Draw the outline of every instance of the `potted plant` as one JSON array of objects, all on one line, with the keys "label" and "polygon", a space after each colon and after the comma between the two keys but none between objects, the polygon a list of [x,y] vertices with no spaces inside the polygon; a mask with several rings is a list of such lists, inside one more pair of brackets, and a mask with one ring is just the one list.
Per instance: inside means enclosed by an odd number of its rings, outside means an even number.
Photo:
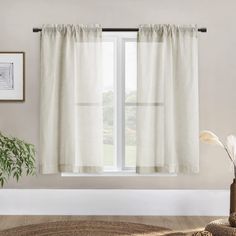
[{"label": "potted plant", "polygon": [[34,145],[30,144],[27,143],[17,138],[13,137],[9,137],[0,133],[0,185],[3,187],[7,180],[11,177],[17,181],[25,174],[26,175],[34,175],[35,173],[35,149]]}]

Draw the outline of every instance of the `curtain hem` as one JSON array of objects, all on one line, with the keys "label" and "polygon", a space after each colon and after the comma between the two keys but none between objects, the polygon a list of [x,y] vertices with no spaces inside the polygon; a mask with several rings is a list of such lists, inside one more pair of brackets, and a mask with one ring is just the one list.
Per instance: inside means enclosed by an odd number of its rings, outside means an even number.
[{"label": "curtain hem", "polygon": [[199,167],[198,165],[194,166],[179,165],[173,166],[169,166],[165,165],[167,166],[149,166],[151,167],[143,166],[137,166],[136,169],[136,173],[141,174],[147,174],[158,173],[162,173],[185,174],[198,174],[199,172]]},{"label": "curtain hem", "polygon": [[56,174],[64,172],[73,173],[99,173],[103,172],[103,167],[97,166],[79,166],[65,165],[61,164],[63,165],[53,166],[45,166],[41,165],[40,168],[40,173],[45,174]]}]

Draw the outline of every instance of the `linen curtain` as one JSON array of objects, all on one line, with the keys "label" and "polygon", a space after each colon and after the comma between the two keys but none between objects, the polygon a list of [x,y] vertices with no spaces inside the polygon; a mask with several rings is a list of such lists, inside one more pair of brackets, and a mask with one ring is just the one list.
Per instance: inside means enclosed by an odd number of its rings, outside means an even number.
[{"label": "linen curtain", "polygon": [[41,40],[41,81],[40,85],[41,89],[40,108],[40,149],[41,161],[40,165],[42,173],[73,172],[80,172],[93,173],[102,171],[103,141],[102,93],[101,60],[101,48],[102,30],[99,25],[46,25],[42,27]]},{"label": "linen curtain", "polygon": [[199,147],[198,138],[199,134],[198,119],[198,53],[197,30],[197,26],[154,25],[143,25],[139,27],[138,38],[138,70],[137,93],[137,155],[136,172],[141,173],[166,172],[193,173],[199,171]]}]

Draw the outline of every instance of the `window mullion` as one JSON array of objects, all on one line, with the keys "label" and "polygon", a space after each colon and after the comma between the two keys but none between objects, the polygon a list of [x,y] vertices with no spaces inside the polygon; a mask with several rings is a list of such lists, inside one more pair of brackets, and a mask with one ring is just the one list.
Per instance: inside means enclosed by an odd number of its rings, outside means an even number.
[{"label": "window mullion", "polygon": [[117,41],[117,70],[116,91],[116,105],[117,103],[116,110],[116,134],[117,140],[116,144],[117,156],[117,169],[119,170],[123,170],[123,165],[124,165],[123,161],[124,155],[124,84],[123,59],[122,38],[118,36]]},{"label": "window mullion", "polygon": [[121,147],[122,153],[121,159],[122,165],[122,170],[125,170],[125,147],[126,143],[125,138],[125,95],[126,91],[125,86],[125,49],[125,40],[126,39],[122,38],[120,43],[121,49],[121,69],[120,67],[121,75],[121,95],[122,109],[121,114],[122,118],[121,120],[122,138],[122,149]]}]

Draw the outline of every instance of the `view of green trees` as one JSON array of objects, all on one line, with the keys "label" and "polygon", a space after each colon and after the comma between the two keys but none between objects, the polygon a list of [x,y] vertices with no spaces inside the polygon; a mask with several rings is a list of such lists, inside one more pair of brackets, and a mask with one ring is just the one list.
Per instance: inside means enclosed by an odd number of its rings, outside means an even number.
[{"label": "view of green trees", "polygon": [[114,120],[114,101],[114,96],[113,91],[108,91],[103,93],[103,129],[104,135],[103,133],[104,153],[104,165],[107,166],[113,166],[115,162],[114,157],[114,137],[113,139],[114,130],[113,126]]},{"label": "view of green trees", "polygon": [[[125,108],[125,145],[126,143],[125,152],[125,162],[126,166],[135,166],[136,154],[136,108],[135,104],[136,100],[136,91],[132,91],[126,94],[126,98],[124,102],[129,103]],[[103,114],[104,136],[104,166],[112,166],[114,163],[114,137],[113,139],[114,131],[114,126],[113,128],[114,122],[114,95],[112,91],[108,91],[103,93]],[[133,104],[130,103],[135,103]]]},{"label": "view of green trees", "polygon": [[125,150],[125,166],[130,167],[134,167],[136,162],[136,104],[135,106],[136,100],[136,91],[131,91],[126,93],[126,98],[124,102],[128,104],[125,107],[125,145],[126,143]]}]

